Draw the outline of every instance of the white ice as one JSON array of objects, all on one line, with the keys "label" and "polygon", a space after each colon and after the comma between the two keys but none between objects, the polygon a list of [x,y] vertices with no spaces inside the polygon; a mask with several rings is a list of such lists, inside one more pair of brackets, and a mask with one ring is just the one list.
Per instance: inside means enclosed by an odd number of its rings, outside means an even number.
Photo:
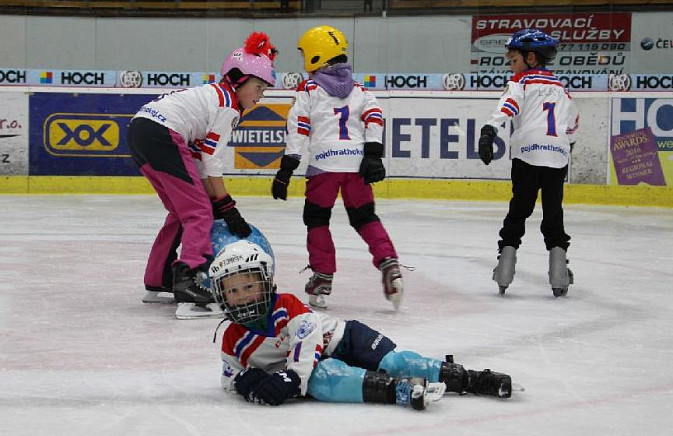
[{"label": "white ice", "polygon": [[[165,213],[155,196],[0,196],[0,433],[4,435],[270,435],[668,435],[673,433],[673,214],[672,210],[566,205],[566,227],[572,238],[569,256],[576,278],[567,298],[553,298],[547,279],[547,256],[539,230],[540,206],[528,222],[514,282],[501,299],[491,276],[495,263],[497,234],[506,211],[506,203],[378,200],[377,211],[395,242],[402,263],[416,270],[403,270],[407,294],[398,314],[382,296],[379,276],[362,241],[350,227],[339,201],[332,219],[339,266],[328,313],[360,320],[390,336],[401,348],[440,358],[449,353],[468,368],[506,372],[527,389],[508,400],[449,394],[422,413],[388,405],[334,404],[303,400],[276,407],[254,406],[220,389],[219,345],[211,341],[219,320],[176,321],[173,306],[141,304],[144,261]],[[309,273],[298,274],[307,263],[301,198],[283,202],[265,198],[239,197],[239,207],[246,219],[261,229],[273,244],[278,263],[277,284],[305,300],[303,286]]]}]

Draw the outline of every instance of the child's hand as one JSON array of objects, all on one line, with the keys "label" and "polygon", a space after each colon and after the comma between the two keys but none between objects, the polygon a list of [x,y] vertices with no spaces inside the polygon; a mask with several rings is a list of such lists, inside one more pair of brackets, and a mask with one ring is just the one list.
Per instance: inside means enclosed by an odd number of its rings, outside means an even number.
[{"label": "child's hand", "polygon": [[288,399],[298,396],[300,393],[300,386],[301,380],[298,374],[292,370],[281,370],[269,375],[257,383],[250,394],[249,401],[261,404],[275,405],[279,405]]},{"label": "child's hand", "polygon": [[286,155],[281,160],[281,164],[272,184],[272,195],[274,199],[278,199],[287,200],[287,189],[293,172],[299,165],[300,161],[290,156]]},{"label": "child's hand", "polygon": [[247,368],[237,374],[234,379],[233,385],[237,393],[243,396],[248,402],[250,394],[260,381],[268,377],[268,374],[264,371],[258,368]]},{"label": "child's hand", "polygon": [[363,177],[365,185],[381,181],[385,178],[386,172],[382,161],[383,149],[383,145],[376,142],[368,142],[364,144],[364,155],[359,170],[360,177]]},{"label": "child's hand", "polygon": [[478,152],[480,157],[484,164],[489,165],[493,158],[493,144],[494,140],[497,135],[496,129],[492,126],[487,124],[481,128],[481,135],[478,142]]},{"label": "child's hand", "polygon": [[244,220],[235,206],[236,202],[232,199],[230,195],[227,195],[219,199],[212,200],[213,214],[215,219],[224,219],[230,231],[234,234],[242,237],[246,237],[251,234],[252,230],[245,220]]}]

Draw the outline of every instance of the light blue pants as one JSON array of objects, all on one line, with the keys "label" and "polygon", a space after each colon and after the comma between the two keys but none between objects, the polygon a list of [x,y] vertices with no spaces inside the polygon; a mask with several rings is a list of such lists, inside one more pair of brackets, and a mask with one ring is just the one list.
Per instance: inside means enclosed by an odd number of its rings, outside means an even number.
[{"label": "light blue pants", "polygon": [[[361,368],[353,367],[337,359],[329,358],[319,362],[309,380],[307,394],[321,401],[330,402],[363,403],[363,390],[362,385],[366,370]],[[416,377],[424,378],[431,382],[438,382],[440,368],[443,361],[424,357],[412,351],[391,351],[380,361],[379,370],[384,371],[390,376],[395,378]]]}]

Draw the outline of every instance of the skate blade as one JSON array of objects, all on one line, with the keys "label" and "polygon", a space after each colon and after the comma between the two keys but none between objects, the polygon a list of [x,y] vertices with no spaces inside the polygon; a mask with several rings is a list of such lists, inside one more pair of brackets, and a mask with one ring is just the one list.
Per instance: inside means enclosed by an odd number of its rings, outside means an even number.
[{"label": "skate blade", "polygon": [[211,303],[206,306],[199,306],[194,303],[179,303],[175,313],[175,317],[180,320],[186,320],[206,318],[223,318],[224,314],[217,303]]},{"label": "skate blade", "polygon": [[324,295],[317,295],[309,294],[309,305],[314,308],[321,309],[326,309],[328,306],[326,299]]},{"label": "skate blade", "polygon": [[174,304],[175,300],[172,293],[168,292],[147,291],[146,295],[142,299],[142,303],[149,303],[170,304]]}]

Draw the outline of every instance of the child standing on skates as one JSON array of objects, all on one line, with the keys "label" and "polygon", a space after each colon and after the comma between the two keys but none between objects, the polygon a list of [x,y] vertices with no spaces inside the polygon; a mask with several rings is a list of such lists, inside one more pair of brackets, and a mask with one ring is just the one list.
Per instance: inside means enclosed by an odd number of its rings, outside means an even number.
[{"label": "child standing on skates", "polygon": [[[225,148],[243,110],[251,108],[260,101],[266,88],[275,84],[274,57],[277,52],[264,33],[253,33],[242,48],[233,51],[225,60],[221,69],[222,78],[220,82],[165,94],[143,106],[131,121],[128,140],[132,156],[159,196],[168,214],[151,250],[144,275],[145,288],[152,293],[171,292],[178,303],[208,304],[213,301],[209,290],[200,286],[198,277],[205,274],[213,255],[210,234],[214,219],[224,219],[231,231],[245,237],[252,231],[236,208],[236,203],[226,190],[223,180]],[[182,245],[180,256],[176,252],[178,245]]]},{"label": "child standing on skates", "polygon": [[511,62],[510,67],[514,75],[509,81],[496,110],[486,125],[482,127],[479,142],[479,155],[487,166],[493,158],[493,143],[499,127],[506,122],[512,122],[514,130],[510,140],[512,159],[511,179],[513,195],[500,233],[498,264],[494,270],[493,279],[499,284],[501,296],[513,279],[516,260],[516,253],[525,232],[525,221],[532,214],[539,190],[541,193],[543,219],[540,227],[549,256],[549,280],[555,297],[564,296],[573,282],[572,272],[567,268],[566,252],[569,246],[570,236],[565,232],[563,218],[563,187],[568,169],[569,157],[574,141],[573,136],[578,127],[579,116],[577,107],[566,89],[556,76],[544,66],[555,57],[558,40],[541,31],[533,29],[523,29],[514,33],[505,44],[508,50],[506,56]]},{"label": "child standing on skates", "polygon": [[297,168],[306,149],[309,157],[303,219],[308,231],[307,240],[310,267],[314,273],[305,286],[305,292],[309,294],[309,305],[319,308],[327,307],[326,296],[331,293],[333,276],[336,271],[335,248],[329,228],[331,212],[340,191],[342,196],[350,224],[368,245],[375,267],[381,271],[384,295],[398,309],[402,298],[403,285],[396,251],[390,238],[375,211],[373,191],[370,184],[385,179],[385,169],[382,162],[383,150],[382,140],[383,128],[382,111],[374,96],[352,78],[352,68],[347,62],[348,43],[343,33],[334,27],[320,26],[308,30],[298,41],[298,49],[302,52],[305,70],[309,73],[309,80],[302,82],[297,89],[295,102],[288,116],[286,149],[272,187],[272,194],[275,199],[286,199],[288,186],[293,171]]}]

